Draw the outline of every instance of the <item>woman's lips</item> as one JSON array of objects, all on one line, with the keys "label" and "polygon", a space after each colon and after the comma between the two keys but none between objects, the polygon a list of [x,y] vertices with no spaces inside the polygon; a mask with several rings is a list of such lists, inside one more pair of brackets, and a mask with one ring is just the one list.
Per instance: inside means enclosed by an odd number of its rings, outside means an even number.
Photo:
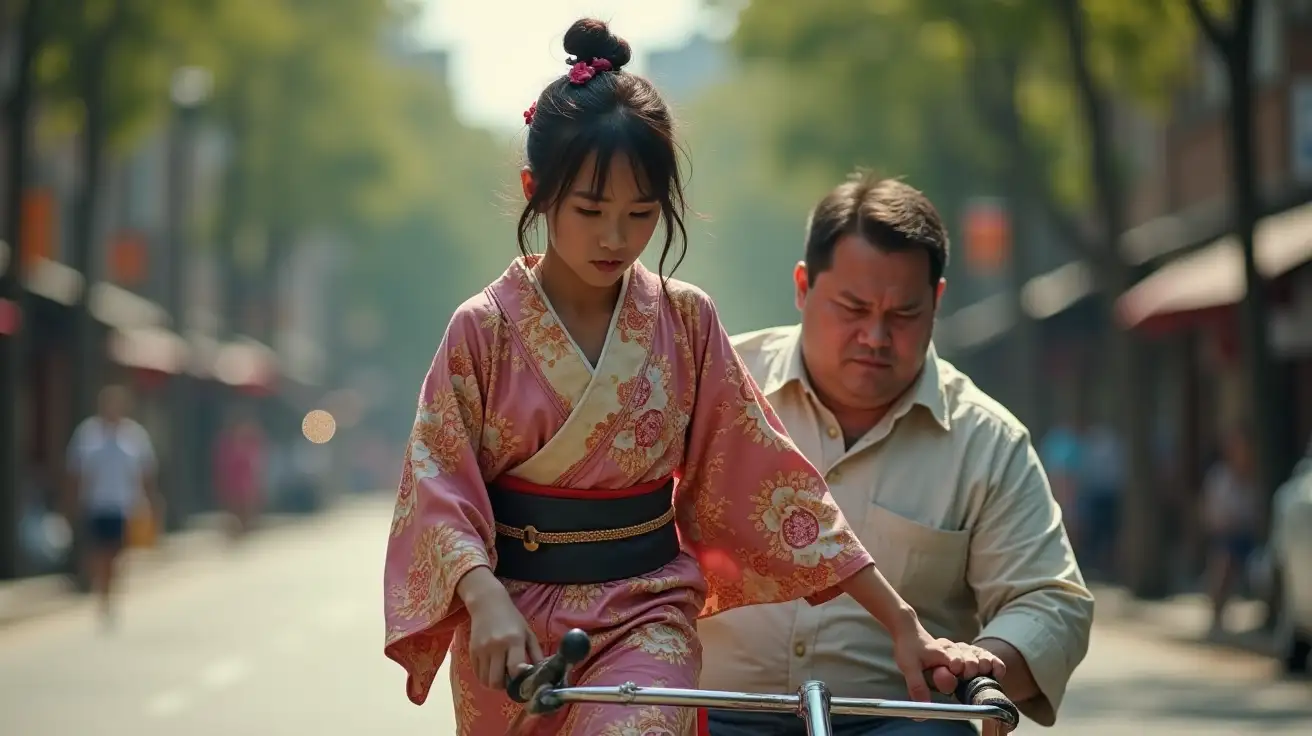
[{"label": "woman's lips", "polygon": [[591,262],[595,267],[604,272],[613,272],[622,269],[624,265],[624,261],[614,260],[595,260]]}]

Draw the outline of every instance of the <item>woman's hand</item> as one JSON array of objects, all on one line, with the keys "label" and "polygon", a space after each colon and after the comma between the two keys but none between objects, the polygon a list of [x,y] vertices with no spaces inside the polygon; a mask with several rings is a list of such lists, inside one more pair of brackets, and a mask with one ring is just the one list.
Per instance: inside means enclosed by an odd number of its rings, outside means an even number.
[{"label": "woman's hand", "polygon": [[521,669],[543,659],[539,643],[504,587],[485,566],[465,574],[456,588],[470,615],[470,655],[478,680],[491,689],[505,688],[510,673],[518,673]]},{"label": "woman's hand", "polygon": [[931,694],[927,676],[935,688],[946,694],[952,693],[958,682],[983,675],[1001,680],[1007,669],[1000,658],[984,649],[970,644],[953,642],[947,639],[935,639],[918,622],[913,626],[909,626],[894,634],[894,655],[896,664],[906,680],[911,699],[928,702]]}]

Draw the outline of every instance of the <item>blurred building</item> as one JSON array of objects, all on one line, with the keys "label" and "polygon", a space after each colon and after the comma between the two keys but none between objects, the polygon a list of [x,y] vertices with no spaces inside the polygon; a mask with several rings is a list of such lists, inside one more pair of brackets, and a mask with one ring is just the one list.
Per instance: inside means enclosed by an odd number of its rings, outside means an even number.
[{"label": "blurred building", "polygon": [[[1106,328],[1129,329],[1146,338],[1156,458],[1172,458],[1183,493],[1195,494],[1219,431],[1246,416],[1237,305],[1245,294],[1242,254],[1231,226],[1225,71],[1201,37],[1193,57],[1193,82],[1176,91],[1167,118],[1160,122],[1120,100],[1114,106],[1114,139],[1131,170],[1132,184],[1126,202],[1130,228],[1120,239],[1121,256],[1142,278],[1115,303],[1119,324],[1109,326],[1091,265],[1073,255],[1058,229],[1043,221],[1015,237],[1021,261],[1004,274],[970,266],[969,256],[956,265],[954,289],[973,296],[943,318],[942,347],[1002,398],[1010,392],[1031,394],[1039,409],[1028,419],[1036,437],[1055,421],[1068,420],[1077,412],[1094,419],[1112,403],[1099,387],[1099,334]],[[1272,349],[1286,414],[1277,430],[1291,457],[1312,437],[1312,1],[1259,0],[1254,44],[1255,126],[1259,185],[1264,211],[1256,236],[1257,264],[1266,282]],[[1032,350],[1041,381],[1018,381],[1018,356]]]},{"label": "blurred building", "polygon": [[[208,449],[226,406],[237,400],[286,403],[283,379],[304,387],[319,379],[326,326],[322,317],[306,316],[306,310],[322,312],[329,300],[326,290],[306,279],[327,277],[324,267],[298,268],[319,243],[302,243],[284,268],[295,273],[287,298],[300,302],[283,320],[279,351],[250,335],[263,324],[242,317],[268,310],[228,302],[227,281],[245,277],[232,271],[231,244],[215,242],[213,230],[197,226],[197,220],[212,221],[223,205],[222,177],[227,164],[224,132],[194,117],[187,123],[175,105],[173,112],[125,151],[107,150],[94,212],[88,264],[77,269],[73,241],[81,176],[78,137],[58,133],[47,110],[33,109],[34,146],[30,153],[31,174],[23,198],[24,228],[16,250],[0,243],[0,258],[16,260],[27,295],[20,320],[28,338],[19,421],[25,445],[20,450],[20,484],[29,502],[48,509],[56,508],[66,444],[78,417],[70,399],[75,382],[73,317],[79,301],[85,297],[94,328],[88,394],[109,382],[125,383],[136,393],[136,415],[150,433],[161,457],[186,466],[186,512],[206,511],[214,505],[208,490]],[[176,445],[166,386],[183,381],[193,403],[185,445]],[[249,289],[238,292],[262,306],[265,296]],[[304,401],[280,410],[299,419]],[[176,282],[177,315],[168,308]],[[191,193],[184,202],[178,192]]]},{"label": "blurred building", "polygon": [[695,35],[679,47],[651,52],[644,57],[642,72],[661,92],[669,105],[678,106],[689,104],[704,90],[727,79],[733,73],[734,55],[727,42],[712,39],[702,35]]}]

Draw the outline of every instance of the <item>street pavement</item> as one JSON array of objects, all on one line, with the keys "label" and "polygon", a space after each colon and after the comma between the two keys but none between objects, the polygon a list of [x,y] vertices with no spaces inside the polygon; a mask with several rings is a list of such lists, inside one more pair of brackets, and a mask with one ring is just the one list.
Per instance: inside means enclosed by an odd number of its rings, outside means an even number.
[{"label": "street pavement", "polygon": [[[231,736],[343,736],[361,734],[453,734],[449,691],[439,684],[425,707],[414,707],[404,698],[402,670],[381,656],[380,570],[390,507],[384,500],[353,501],[318,519],[267,533],[240,547],[181,562],[167,571],[133,579],[117,629],[105,633],[87,603],[0,629],[0,736]],[[1091,653],[1070,688],[1062,719],[1052,733],[1076,736],[1144,731],[1154,734],[1312,734],[1312,686],[1274,681],[1270,663],[1260,658],[1151,639],[1143,631],[1109,624],[1096,628]],[[1040,731],[1029,723],[1021,731]]]}]

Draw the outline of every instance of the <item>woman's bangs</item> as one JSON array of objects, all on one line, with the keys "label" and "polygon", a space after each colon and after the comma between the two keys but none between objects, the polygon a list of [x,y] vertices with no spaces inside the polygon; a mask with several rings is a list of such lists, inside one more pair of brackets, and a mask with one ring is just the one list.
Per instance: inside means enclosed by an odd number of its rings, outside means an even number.
[{"label": "woman's bangs", "polygon": [[600,198],[606,189],[613,163],[618,156],[624,158],[632,168],[636,186],[642,197],[665,203],[669,194],[672,176],[667,143],[657,136],[642,119],[631,115],[623,115],[581,132],[576,141],[581,144],[577,164],[569,167],[577,174],[589,156],[594,156],[595,165],[591,182],[586,190],[590,196]]}]

